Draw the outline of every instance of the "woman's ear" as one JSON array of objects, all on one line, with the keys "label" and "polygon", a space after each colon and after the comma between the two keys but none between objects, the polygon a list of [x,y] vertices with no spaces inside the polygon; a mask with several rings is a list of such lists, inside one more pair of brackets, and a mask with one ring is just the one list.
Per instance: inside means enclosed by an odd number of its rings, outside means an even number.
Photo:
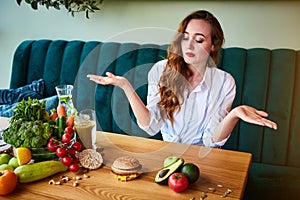
[{"label": "woman's ear", "polygon": [[214,45],[211,46],[211,50],[213,53],[214,49]]}]

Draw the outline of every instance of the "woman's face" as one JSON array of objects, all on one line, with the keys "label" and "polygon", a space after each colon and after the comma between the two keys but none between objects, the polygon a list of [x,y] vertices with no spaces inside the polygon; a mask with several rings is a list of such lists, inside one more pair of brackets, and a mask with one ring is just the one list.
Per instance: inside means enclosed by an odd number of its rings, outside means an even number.
[{"label": "woman's face", "polygon": [[203,64],[206,64],[209,54],[213,47],[212,45],[211,36],[211,25],[203,20],[196,19],[192,19],[188,24],[184,33],[183,34],[182,38],[181,45],[183,56],[184,59],[186,63],[191,65],[196,66]]}]

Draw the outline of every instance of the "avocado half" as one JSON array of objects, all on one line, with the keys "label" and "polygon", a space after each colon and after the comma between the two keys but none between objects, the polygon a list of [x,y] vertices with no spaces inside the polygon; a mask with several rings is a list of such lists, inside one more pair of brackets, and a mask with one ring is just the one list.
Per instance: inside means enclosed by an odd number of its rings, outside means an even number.
[{"label": "avocado half", "polygon": [[168,182],[168,177],[179,169],[181,168],[184,163],[184,160],[181,158],[178,159],[178,160],[171,165],[170,165],[159,170],[155,177],[155,182],[159,184],[166,185]]}]

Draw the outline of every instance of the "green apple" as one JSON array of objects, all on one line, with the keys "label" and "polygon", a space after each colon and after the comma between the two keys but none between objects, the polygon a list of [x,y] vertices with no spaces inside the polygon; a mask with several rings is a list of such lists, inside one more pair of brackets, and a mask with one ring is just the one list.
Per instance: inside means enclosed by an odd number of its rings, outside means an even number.
[{"label": "green apple", "polygon": [[164,167],[167,167],[171,165],[176,162],[179,158],[180,157],[174,156],[171,156],[167,157],[164,161]]},{"label": "green apple", "polygon": [[9,160],[8,165],[10,165],[14,168],[17,168],[19,166],[18,161],[16,157],[13,157]]},{"label": "green apple", "polygon": [[1,164],[0,167],[0,172],[5,170],[9,170],[14,171],[14,169],[11,165],[5,164]]},{"label": "green apple", "polygon": [[3,164],[7,164],[9,161],[11,157],[9,154],[3,153],[4,154],[0,154],[0,165]]}]

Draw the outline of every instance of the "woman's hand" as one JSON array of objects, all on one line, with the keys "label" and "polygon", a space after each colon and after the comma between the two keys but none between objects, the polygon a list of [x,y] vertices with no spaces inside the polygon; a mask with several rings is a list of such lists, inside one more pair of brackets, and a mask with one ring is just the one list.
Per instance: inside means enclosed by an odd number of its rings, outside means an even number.
[{"label": "woman's hand", "polygon": [[120,87],[125,93],[127,97],[132,108],[133,112],[140,124],[144,126],[148,126],[150,122],[150,115],[149,111],[135,91],[131,84],[130,83],[127,79],[121,76],[116,76],[113,74],[109,72],[106,73],[107,76],[105,77],[91,74],[87,75],[88,78],[98,84],[105,85],[112,85]]},{"label": "woman's hand", "polygon": [[277,129],[277,124],[274,122],[265,118],[268,117],[268,113],[256,109],[252,107],[246,105],[242,105],[235,108],[233,110],[236,116],[246,122],[247,122],[263,126],[266,126],[270,128]]},{"label": "woman's hand", "polygon": [[123,89],[123,88],[126,84],[128,82],[126,78],[120,76],[116,76],[113,74],[109,72],[106,72],[106,77],[96,75],[88,74],[87,76],[88,78],[96,83],[103,85],[112,85],[117,86]]}]

